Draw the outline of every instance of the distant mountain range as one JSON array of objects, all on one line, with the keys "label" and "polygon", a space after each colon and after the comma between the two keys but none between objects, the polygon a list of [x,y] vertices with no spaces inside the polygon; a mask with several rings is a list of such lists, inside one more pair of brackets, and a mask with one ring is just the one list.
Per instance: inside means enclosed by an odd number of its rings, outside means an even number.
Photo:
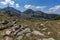
[{"label": "distant mountain range", "polygon": [[0,13],[7,12],[5,11],[9,12],[14,15],[18,16],[24,19],[30,19],[34,18],[39,19],[52,19],[60,15],[56,14],[51,14],[45,13],[41,11],[35,11],[31,9],[28,9],[23,12],[20,11],[15,9],[16,8],[10,7],[5,7],[7,8],[0,9]]}]

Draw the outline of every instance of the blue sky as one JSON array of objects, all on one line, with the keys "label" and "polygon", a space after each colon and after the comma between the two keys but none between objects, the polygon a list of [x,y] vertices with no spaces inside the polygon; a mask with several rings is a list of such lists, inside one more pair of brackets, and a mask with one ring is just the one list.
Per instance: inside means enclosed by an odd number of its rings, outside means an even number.
[{"label": "blue sky", "polygon": [[10,6],[22,11],[26,10],[27,9],[40,10],[41,11],[53,13],[60,13],[59,9],[60,11],[60,0],[0,0],[0,8],[3,8],[8,6],[9,3],[10,5]]}]

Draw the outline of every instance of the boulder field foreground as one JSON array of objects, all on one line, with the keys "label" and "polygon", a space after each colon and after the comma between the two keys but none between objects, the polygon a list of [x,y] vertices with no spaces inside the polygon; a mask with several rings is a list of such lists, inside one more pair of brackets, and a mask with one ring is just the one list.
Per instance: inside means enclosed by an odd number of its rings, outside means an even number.
[{"label": "boulder field foreground", "polygon": [[[17,20],[11,21],[11,23],[7,20],[9,22],[6,23],[5,22],[1,23],[3,22],[0,23],[0,40],[60,40],[60,20],[44,20],[46,21],[42,20],[44,21],[40,20],[33,21],[29,20],[18,20],[20,21]],[[4,25],[3,23],[4,23],[5,23]]]}]

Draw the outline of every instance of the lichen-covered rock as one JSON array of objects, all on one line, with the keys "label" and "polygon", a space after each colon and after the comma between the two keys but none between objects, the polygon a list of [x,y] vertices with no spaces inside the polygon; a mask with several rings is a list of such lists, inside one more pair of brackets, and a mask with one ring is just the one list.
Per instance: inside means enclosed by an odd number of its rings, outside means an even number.
[{"label": "lichen-covered rock", "polygon": [[40,40],[42,39],[38,39],[36,40]]},{"label": "lichen-covered rock", "polygon": [[42,38],[44,39],[40,39],[43,40],[56,40],[53,38]]},{"label": "lichen-covered rock", "polygon": [[4,40],[13,40],[13,38],[6,36]]},{"label": "lichen-covered rock", "polygon": [[21,40],[23,37],[24,36],[21,36],[17,37],[17,40]]},{"label": "lichen-covered rock", "polygon": [[47,30],[47,28],[43,28],[42,30],[45,31],[43,30]]},{"label": "lichen-covered rock", "polygon": [[43,27],[45,27],[45,25],[41,23],[40,25]]},{"label": "lichen-covered rock", "polygon": [[30,33],[31,31],[31,29],[30,28],[26,28],[26,29],[22,31],[25,33]]},{"label": "lichen-covered rock", "polygon": [[33,31],[32,34],[42,36],[44,36],[44,34],[38,31]]},{"label": "lichen-covered rock", "polygon": [[10,35],[11,31],[9,30],[8,29],[5,33],[6,35]]},{"label": "lichen-covered rock", "polygon": [[48,32],[48,36],[50,33],[52,32]]},{"label": "lichen-covered rock", "polygon": [[21,30],[21,31],[16,34],[18,35],[23,35],[23,33],[30,33],[31,32],[30,28],[26,28],[25,30]]},{"label": "lichen-covered rock", "polygon": [[31,37],[31,33],[27,33],[26,35],[27,37]]},{"label": "lichen-covered rock", "polygon": [[3,20],[5,21],[1,23],[3,24],[8,24],[10,22],[8,20]]}]

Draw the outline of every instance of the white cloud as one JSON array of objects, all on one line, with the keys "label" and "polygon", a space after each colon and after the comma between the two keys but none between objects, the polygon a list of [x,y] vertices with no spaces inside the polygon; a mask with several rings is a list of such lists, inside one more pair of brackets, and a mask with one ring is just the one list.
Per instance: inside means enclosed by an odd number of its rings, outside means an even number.
[{"label": "white cloud", "polygon": [[36,8],[46,8],[46,6],[36,6]]},{"label": "white cloud", "polygon": [[19,4],[16,4],[16,8],[19,8],[20,7]]},{"label": "white cloud", "polygon": [[29,5],[25,5],[24,8],[29,9],[33,9],[31,8],[43,10],[43,9],[47,7],[45,6],[39,6]]},{"label": "white cloud", "polygon": [[43,9],[47,7],[45,6],[37,6],[34,8],[39,9],[42,11],[45,10]]},{"label": "white cloud", "polygon": [[29,5],[25,5],[24,8],[29,9],[31,9],[35,6]]},{"label": "white cloud", "polygon": [[48,8],[50,9],[46,12],[52,13],[56,13],[59,9],[60,11],[60,5],[57,5],[51,8]]},{"label": "white cloud", "polygon": [[0,3],[3,5],[7,5],[10,4],[8,5],[13,6],[15,2],[11,0],[6,0],[1,2]]},{"label": "white cloud", "polygon": [[14,5],[15,2],[11,0],[7,0],[0,2],[0,3],[4,5],[11,4],[9,5]]},{"label": "white cloud", "polygon": [[[14,7],[18,8],[20,7],[19,4],[14,2],[15,1],[10,0],[7,0],[0,2],[2,5],[3,6],[5,6],[9,4],[10,7]],[[16,6],[14,6],[14,5],[15,5]]]},{"label": "white cloud", "polygon": [[12,1],[10,0],[5,0],[6,3],[10,3]]},{"label": "white cloud", "polygon": [[12,1],[11,0],[10,5],[14,5],[14,3],[16,2]]},{"label": "white cloud", "polygon": [[6,5],[8,3],[4,2],[0,2],[1,4]]}]

